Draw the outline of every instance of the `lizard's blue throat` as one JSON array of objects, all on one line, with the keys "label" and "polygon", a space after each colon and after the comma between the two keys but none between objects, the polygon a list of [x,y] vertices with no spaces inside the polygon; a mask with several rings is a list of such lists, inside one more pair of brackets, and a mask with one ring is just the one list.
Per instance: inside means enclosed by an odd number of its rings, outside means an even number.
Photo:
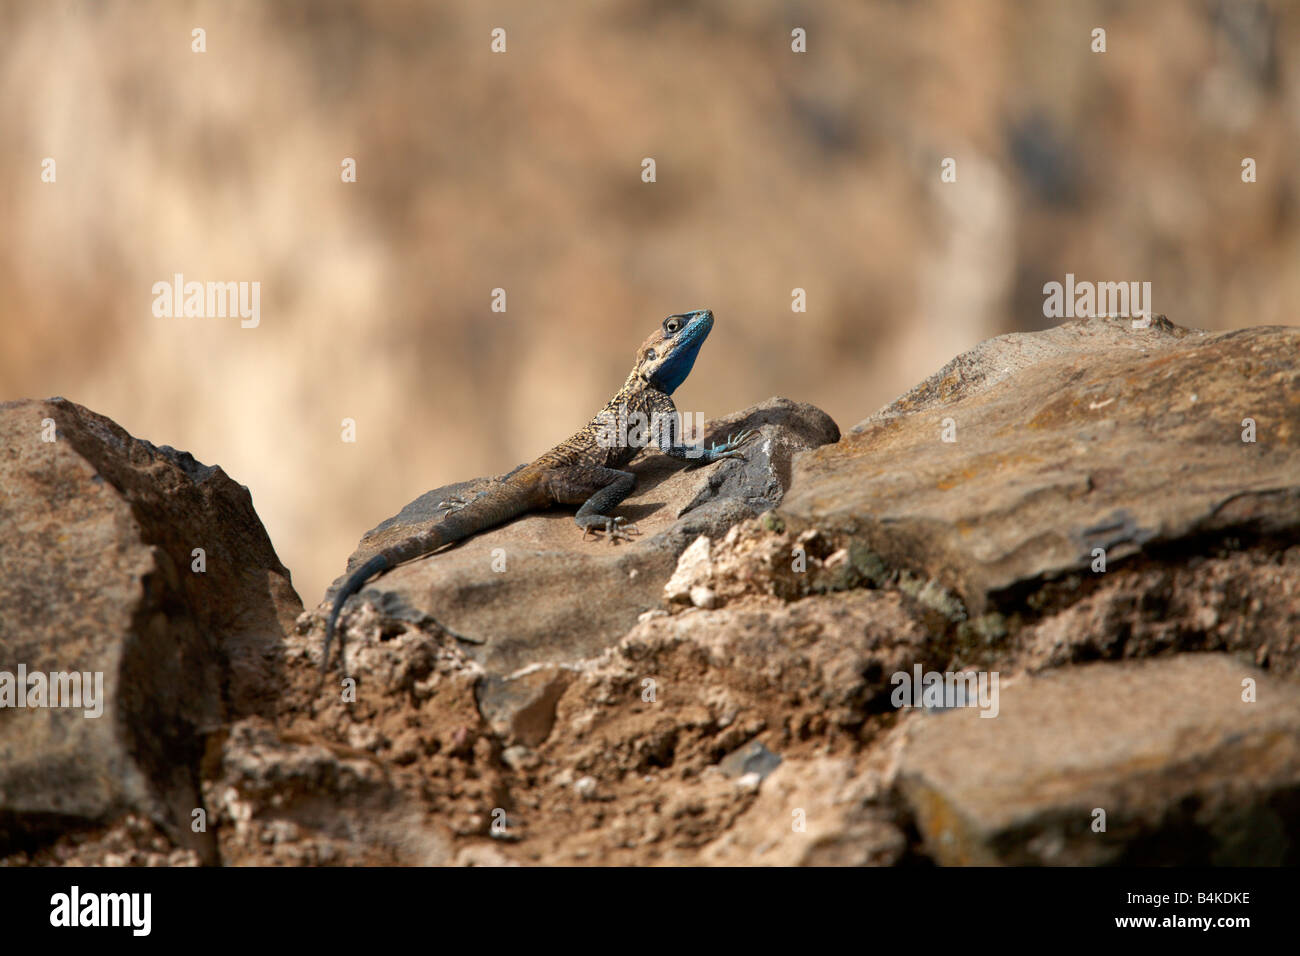
[{"label": "lizard's blue throat", "polygon": [[677,334],[674,340],[673,354],[658,370],[651,381],[654,386],[667,394],[672,394],[686,379],[692,370],[701,347],[713,327],[712,313],[706,310],[692,314],[689,324]]}]

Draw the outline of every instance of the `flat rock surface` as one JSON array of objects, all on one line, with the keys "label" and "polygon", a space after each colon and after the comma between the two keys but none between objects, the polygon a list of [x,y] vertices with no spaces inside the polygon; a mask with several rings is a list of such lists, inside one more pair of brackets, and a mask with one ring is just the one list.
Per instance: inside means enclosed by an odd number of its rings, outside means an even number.
[{"label": "flat rock surface", "polygon": [[[1295,686],[1223,654],[1191,654],[1152,661],[1092,664],[1019,680],[1001,689],[997,717],[983,718],[977,708],[912,714],[898,778],[931,854],[944,864],[1141,864],[1294,865],[1300,861],[1300,694]],[[1098,809],[1105,812],[1105,832],[1093,831]],[[1254,701],[1243,701],[1245,680],[1254,683]]]},{"label": "flat rock surface", "polygon": [[[934,577],[961,594],[972,614],[983,610],[991,593],[1092,564],[1100,548],[1111,565],[1146,548],[1229,530],[1258,534],[1292,534],[1300,524],[1300,328],[1266,327],[1216,334],[1182,329],[1157,316],[1149,329],[1133,329],[1130,320],[1076,320],[1042,332],[1007,335],[986,341],[853,429],[842,440],[801,458],[780,513],[823,526],[843,528],[891,562]],[[1255,421],[1255,442],[1243,442],[1244,419]]]}]

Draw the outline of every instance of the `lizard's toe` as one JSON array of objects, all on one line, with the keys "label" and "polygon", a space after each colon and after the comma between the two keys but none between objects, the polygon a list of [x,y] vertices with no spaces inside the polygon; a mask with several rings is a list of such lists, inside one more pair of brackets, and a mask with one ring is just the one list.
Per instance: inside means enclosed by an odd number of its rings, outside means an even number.
[{"label": "lizard's toe", "polygon": [[729,450],[735,450],[748,443],[758,434],[755,429],[745,429],[737,433],[730,436],[723,447]]},{"label": "lizard's toe", "polygon": [[634,536],[642,533],[635,524],[627,525],[627,519],[620,516],[588,515],[576,520],[579,526],[583,528],[583,540],[587,539],[589,533],[596,539],[603,537],[612,543],[620,541],[632,541]]},{"label": "lizard's toe", "polygon": [[758,432],[753,429],[745,429],[737,433],[730,435],[725,443],[721,444],[715,443],[707,459],[714,462],[731,458],[745,458],[745,454],[738,449],[750,442],[757,436]]},{"label": "lizard's toe", "polygon": [[481,497],[486,492],[480,492],[470,499],[466,499],[459,496],[453,496],[438,503],[435,509],[443,512],[443,516],[460,511],[473,501]]},{"label": "lizard's toe", "polygon": [[628,523],[626,518],[619,516],[614,518],[614,524],[611,534],[615,536],[615,540],[630,540],[632,535],[640,535],[642,533],[635,523]]},{"label": "lizard's toe", "polygon": [[575,521],[583,531],[582,540],[586,541],[590,534],[594,540],[599,540],[602,533],[611,531],[613,524],[612,519],[602,515],[587,515],[579,517],[575,517]]}]

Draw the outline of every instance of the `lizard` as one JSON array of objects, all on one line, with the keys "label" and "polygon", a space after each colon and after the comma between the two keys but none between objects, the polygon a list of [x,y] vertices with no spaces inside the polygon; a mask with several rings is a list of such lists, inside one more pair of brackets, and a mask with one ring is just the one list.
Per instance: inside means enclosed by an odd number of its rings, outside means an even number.
[{"label": "lizard", "polygon": [[367,581],[401,564],[505,523],[521,515],[559,505],[578,505],[574,519],[586,539],[590,533],[616,543],[641,532],[612,512],[633,490],[637,477],[624,468],[642,449],[632,441],[611,440],[611,423],[631,420],[662,423],[651,432],[657,449],[674,458],[702,465],[743,456],[740,449],[757,434],[748,428],[709,449],[677,441],[675,405],[671,396],[691,372],[701,347],[715,323],[710,309],[669,315],[636,351],[635,363],[624,384],[587,425],[533,461],[520,466],[467,502],[455,497],[438,503],[444,512],[434,524],[378,552],[348,576],[336,594],[327,622],[320,676],[324,679],[337,620],[347,600],[362,589]]}]

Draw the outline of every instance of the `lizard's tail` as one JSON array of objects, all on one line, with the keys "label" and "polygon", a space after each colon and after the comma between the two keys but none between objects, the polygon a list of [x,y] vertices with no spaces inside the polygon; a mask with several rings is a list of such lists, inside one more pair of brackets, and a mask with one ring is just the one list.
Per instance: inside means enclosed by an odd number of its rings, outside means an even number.
[{"label": "lizard's tail", "polygon": [[325,643],[322,657],[321,674],[323,679],[328,669],[330,647],[333,640],[335,625],[343,606],[350,596],[358,592],[370,578],[388,570],[393,566],[385,554],[381,553],[374,556],[348,577],[344,584],[338,591],[327,621]]},{"label": "lizard's tail", "polygon": [[435,529],[428,532],[413,536],[373,556],[348,577],[337,593],[327,621],[321,668],[322,681],[328,669],[330,648],[332,643],[337,620],[346,601],[353,595],[360,591],[369,579],[390,569],[403,562],[430,552],[454,539],[445,529]]},{"label": "lizard's tail", "polygon": [[373,556],[349,576],[336,594],[327,622],[321,669],[321,686],[328,668],[329,654],[337,620],[346,601],[362,589],[369,579],[402,563],[425,555],[441,547],[464,539],[487,528],[500,524],[539,505],[537,477],[528,480],[499,485],[482,493],[462,508],[447,515],[430,529],[404,539]]}]

